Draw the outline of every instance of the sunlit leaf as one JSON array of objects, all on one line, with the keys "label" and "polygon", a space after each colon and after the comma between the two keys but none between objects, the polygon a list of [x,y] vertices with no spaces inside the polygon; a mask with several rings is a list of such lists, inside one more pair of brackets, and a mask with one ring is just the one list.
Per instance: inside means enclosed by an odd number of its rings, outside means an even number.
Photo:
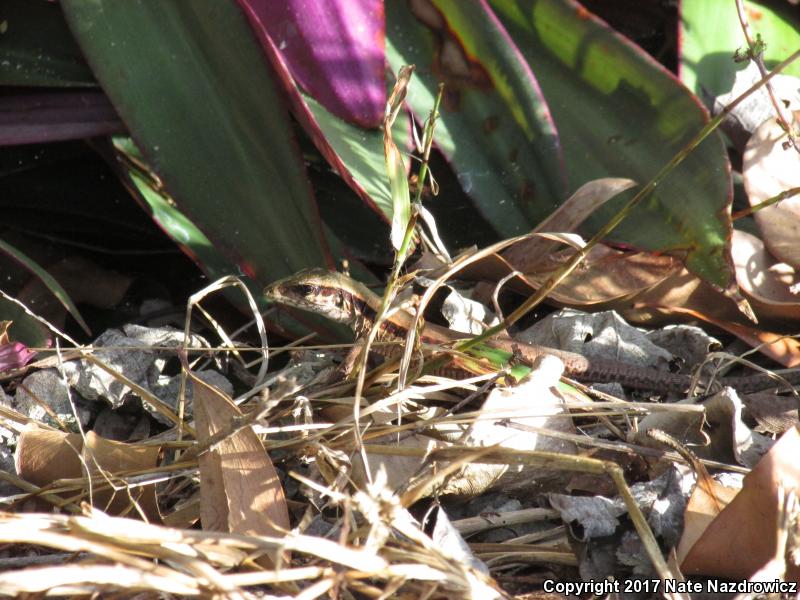
[{"label": "sunlit leaf", "polygon": [[331,113],[347,122],[369,128],[377,127],[382,121],[386,95],[384,81],[384,20],[382,0],[328,0],[324,2],[309,2],[305,0],[237,0],[255,23],[266,30],[284,59],[294,79]]},{"label": "sunlit leaf", "polygon": [[[564,150],[571,190],[592,179],[603,177],[628,177],[644,185],[707,123],[708,115],[700,103],[668,72],[636,46],[606,26],[577,3],[566,0],[491,0],[490,4],[535,73],[556,123]],[[726,289],[734,282],[727,245],[731,229],[727,213],[731,197],[730,167],[721,139],[715,133],[703,142],[613,233],[614,240],[654,251],[674,253],[684,258],[689,269],[715,285]],[[589,221],[589,228],[596,230],[620,207],[621,197],[597,212]]]},{"label": "sunlit leaf", "polygon": [[439,82],[445,82],[445,92],[434,142],[452,165],[464,190],[474,199],[478,208],[499,234],[509,236],[524,233],[555,208],[565,195],[565,182],[557,134],[533,74],[484,2],[466,3],[454,1],[437,2],[435,6],[426,0],[412,3],[390,0],[387,4],[387,57],[394,71],[404,64],[416,64],[417,70],[410,84],[408,102],[418,120],[423,121],[433,105]]},{"label": "sunlit leaf", "polygon": [[[381,130],[366,130],[351,125],[334,116],[311,97],[303,95],[302,100],[307,107],[318,131],[314,139],[318,148],[327,149],[323,154],[351,188],[374,210],[384,219],[388,221],[392,216],[392,197],[387,176],[383,148],[383,136]],[[410,135],[409,115],[401,112],[395,122],[392,133],[396,143],[401,149],[407,148]]]},{"label": "sunlit leaf", "polygon": [[[680,60],[679,71],[682,82],[702,98],[722,95],[731,89],[735,73],[746,68],[747,62],[734,62],[734,53],[737,49],[746,51],[747,46],[737,14],[735,2],[710,2],[706,0],[681,0],[680,39]],[[771,7],[757,1],[750,0],[743,2],[753,36],[760,35],[766,46],[764,54],[765,65],[769,68],[783,60],[800,47],[800,16],[795,8],[778,4]],[[800,76],[800,63],[796,61],[782,73]]]}]

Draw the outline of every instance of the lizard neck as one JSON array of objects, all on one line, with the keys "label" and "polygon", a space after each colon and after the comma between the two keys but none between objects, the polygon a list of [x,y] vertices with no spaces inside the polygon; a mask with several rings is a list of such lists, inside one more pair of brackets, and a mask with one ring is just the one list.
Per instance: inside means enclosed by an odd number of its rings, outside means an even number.
[{"label": "lizard neck", "polygon": [[343,295],[342,300],[347,307],[351,316],[348,324],[358,336],[368,333],[374,324],[381,304],[381,299],[375,294],[365,287],[360,285],[349,286],[342,291]]},{"label": "lizard neck", "polygon": [[[348,307],[351,317],[349,324],[358,336],[369,332],[376,324],[376,320],[382,304],[383,299],[360,283],[349,280],[347,285],[341,286],[344,302]],[[378,338],[385,341],[404,340],[413,321],[413,316],[403,309],[396,308],[390,310],[387,316],[379,325]]]}]

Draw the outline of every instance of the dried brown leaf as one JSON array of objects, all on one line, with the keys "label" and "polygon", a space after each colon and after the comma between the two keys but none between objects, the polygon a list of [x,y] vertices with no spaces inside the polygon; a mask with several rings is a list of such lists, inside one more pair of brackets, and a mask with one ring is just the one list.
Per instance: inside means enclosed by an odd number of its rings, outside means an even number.
[{"label": "dried brown leaf", "polygon": [[[749,577],[775,557],[778,526],[778,507],[779,489],[800,491],[800,466],[796,460],[800,450],[800,431],[795,427],[788,430],[745,478],[743,488],[698,538],[696,542],[686,554],[682,562],[682,571],[688,575],[702,574],[738,580]],[[800,567],[788,566],[785,581],[800,581]]]},{"label": "dried brown leaf", "polygon": [[[61,479],[78,478],[86,475],[83,465],[87,466],[89,474],[97,478],[91,489],[93,504],[108,514],[117,515],[130,512],[137,515],[143,514],[151,523],[160,521],[156,500],[155,485],[147,485],[131,487],[117,477],[121,473],[146,470],[157,466],[161,447],[125,443],[104,439],[91,431],[86,434],[85,440],[78,434],[60,432],[29,426],[20,436],[15,459],[17,471],[23,479],[40,487],[45,487]],[[111,485],[106,490],[100,484],[104,481]]]},{"label": "dried brown leaf", "polygon": [[[251,535],[284,536],[290,525],[287,505],[278,475],[261,442],[251,428],[248,426],[231,434],[208,450],[200,454],[201,501],[200,512],[203,529]],[[243,415],[230,398],[189,371],[194,388],[194,413],[196,418],[198,441],[202,444],[216,434],[229,428],[234,418]],[[276,556],[271,554],[270,559],[274,563]]]},{"label": "dried brown leaf", "polygon": [[[596,210],[612,198],[635,185],[635,181],[625,178],[603,178],[585,183],[548,217],[534,228],[533,232],[557,232],[561,233],[572,232]],[[536,273],[539,269],[547,266],[543,261],[560,246],[551,241],[540,237],[532,237],[522,241],[503,252],[503,257],[517,269],[526,274]]]},{"label": "dried brown leaf", "polygon": [[[681,268],[678,260],[668,256],[659,256],[642,252],[626,252],[603,246],[594,246],[580,266],[563,281],[548,297],[548,301],[559,305],[580,308],[601,306],[605,309],[630,306],[629,297],[634,294],[651,289]],[[542,259],[543,266],[534,272],[525,272],[513,265],[503,257],[495,255],[489,256],[463,269],[458,276],[478,281],[498,282],[516,271],[525,273],[524,277],[517,276],[508,280],[504,286],[526,296],[532,294],[569,260],[573,250],[564,250],[557,253],[552,253]]]},{"label": "dried brown leaf", "polygon": [[759,352],[788,368],[793,368],[800,365],[800,343],[797,339],[776,333],[762,330],[732,321],[720,320],[699,311],[671,306],[673,307],[663,307],[663,310],[672,314],[681,314],[710,323],[734,335],[754,348],[758,348]]},{"label": "dried brown leaf", "polygon": [[[681,268],[678,260],[668,256],[662,256],[640,252],[625,252],[602,246],[595,246],[580,267],[568,277],[550,294],[549,298],[558,304],[578,308],[590,307],[595,308],[602,304],[602,309],[617,309],[630,307],[630,296],[652,288]],[[550,271],[544,271],[528,278],[540,285],[544,284],[555,271],[563,266],[562,261],[567,261],[571,253],[564,252],[551,258],[559,262],[553,265]]]},{"label": "dried brown leaf", "polygon": [[679,561],[683,561],[689,551],[700,538],[709,525],[717,516],[731,501],[740,490],[726,487],[712,479],[700,479],[691,496],[684,513],[684,530],[677,549],[677,556]]},{"label": "dried brown leaf", "polygon": [[[744,153],[742,170],[745,188],[751,206],[758,204],[789,189],[800,186],[800,155],[792,148],[784,148],[783,143],[787,140],[787,136],[774,119],[768,119],[759,126],[748,142]],[[798,244],[798,231],[800,227],[800,196],[795,195],[776,205],[759,210],[754,216],[762,234],[762,238],[770,252],[781,261],[793,266],[800,266],[800,244]],[[790,124],[796,127],[796,123]]]},{"label": "dried brown leaf", "polygon": [[103,438],[90,431],[86,435],[82,456],[91,476],[101,474],[113,484],[113,488],[95,491],[92,498],[93,504],[108,514],[117,515],[127,514],[131,509],[132,502],[136,503],[138,510],[133,511],[134,515],[141,511],[149,522],[160,522],[160,517],[157,505],[155,484],[129,488],[123,482],[115,481],[114,474],[129,471],[141,471],[156,467],[161,450],[159,446],[124,443]]},{"label": "dried brown leaf", "polygon": [[34,425],[29,425],[20,434],[15,455],[15,464],[18,475],[25,480],[40,487],[44,487],[61,478],[75,478],[82,476],[81,456],[83,448],[83,439],[79,434],[73,433],[69,434],[60,431],[44,429]]}]

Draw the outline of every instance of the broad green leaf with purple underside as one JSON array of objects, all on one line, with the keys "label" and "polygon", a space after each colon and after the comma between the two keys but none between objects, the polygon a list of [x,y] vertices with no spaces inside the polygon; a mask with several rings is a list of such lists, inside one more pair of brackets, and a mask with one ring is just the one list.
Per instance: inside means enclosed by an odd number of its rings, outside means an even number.
[{"label": "broad green leaf with purple underside", "polygon": [[[275,68],[296,117],[319,151],[331,166],[368,206],[388,222],[392,219],[392,203],[383,156],[382,132],[376,128],[366,129],[354,125],[334,115],[317,100],[300,90],[288,64],[286,55],[279,50],[264,24],[260,13],[243,3],[243,8],[265,53]],[[393,132],[396,140],[403,140],[401,147],[408,147],[410,124],[408,114],[403,114],[396,120]],[[381,85],[385,88],[384,78],[381,74]]]},{"label": "broad green leaf with purple underside", "polygon": [[[735,73],[746,68],[746,62],[737,63],[732,59],[737,49],[744,51],[747,47],[734,1],[717,2],[705,0],[681,0],[679,72],[682,82],[703,99],[710,95],[715,97],[730,91],[733,86]],[[749,0],[744,3],[752,35],[760,34],[766,45],[764,56],[765,65],[768,69],[785,59],[800,47],[800,15],[795,8],[770,7],[760,2]],[[800,76],[800,61],[796,61],[782,72],[787,75]]]},{"label": "broad green leaf with purple underside", "polygon": [[304,90],[333,114],[347,122],[369,128],[378,127],[382,121],[386,99],[384,65],[384,27],[383,0],[329,0],[322,2],[315,0],[236,0],[248,16],[267,32],[295,79]]},{"label": "broad green leaf with purple underside", "polygon": [[[329,145],[341,160],[357,186],[361,188],[362,196],[366,194],[381,216],[388,221],[392,219],[392,199],[388,181],[383,153],[383,138],[382,131],[377,129],[364,129],[351,125],[333,115],[314,99],[304,94],[302,98],[313,116],[323,135],[322,143]],[[401,150],[408,147],[410,127],[409,118],[406,112],[401,112],[395,122],[393,128],[393,136]]]},{"label": "broad green leaf with purple underside", "polygon": [[0,96],[0,146],[52,142],[108,135],[124,131],[125,127],[108,100],[101,91],[69,89],[36,93],[24,93]]},{"label": "broad green leaf with purple underside", "polygon": [[10,256],[43,282],[47,288],[58,300],[73,317],[84,331],[91,335],[91,331],[75,305],[61,285],[47,271],[21,251],[0,239],[0,251]]},{"label": "broad green leaf with purple underside", "polygon": [[[445,91],[434,141],[453,167],[463,188],[475,200],[476,206],[501,236],[511,236],[526,232],[550,213],[565,196],[566,187],[557,134],[533,75],[484,3],[437,2],[439,8],[427,2],[408,3],[391,0],[387,3],[387,57],[394,72],[403,64],[415,64],[417,69],[409,88],[408,102],[418,121],[424,121],[433,105],[439,82],[445,82]],[[415,15],[408,7],[415,6]]]},{"label": "broad green leaf with purple underside", "polygon": [[97,84],[66,24],[59,5],[55,3],[37,0],[4,0],[0,9],[0,85],[21,86],[93,87]]},{"label": "broad green leaf with purple underside", "polygon": [[[491,5],[536,75],[557,125],[565,155],[571,189],[575,189],[587,181],[603,177],[628,177],[644,185],[707,123],[707,115],[700,102],[643,51],[599,21],[576,3],[558,0],[491,0]],[[619,242],[659,252],[669,252],[683,257],[689,269],[709,282],[727,290],[733,281],[728,244],[731,230],[728,213],[731,194],[730,166],[720,137],[712,133],[611,235]],[[622,199],[612,201],[589,220],[588,229],[598,230],[621,205]]]},{"label": "broad green leaf with purple underside", "polygon": [[147,161],[179,208],[225,257],[261,284],[308,266],[329,264],[307,177],[290,126],[290,122],[271,71],[240,9],[231,3],[145,3],[65,0],[61,6],[95,73]]}]

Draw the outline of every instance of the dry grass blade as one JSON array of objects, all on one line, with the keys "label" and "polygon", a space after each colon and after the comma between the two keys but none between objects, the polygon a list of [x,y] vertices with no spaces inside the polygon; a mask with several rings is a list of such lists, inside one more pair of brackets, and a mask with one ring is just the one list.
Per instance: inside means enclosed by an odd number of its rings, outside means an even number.
[{"label": "dry grass blade", "polygon": [[[556,453],[516,450],[504,448],[475,448],[455,445],[449,448],[436,450],[430,454],[430,460],[441,460],[447,463],[460,460],[469,452],[480,453],[474,460],[484,462],[493,462],[512,465],[517,464],[538,466],[569,471],[599,474],[604,474],[610,477],[628,509],[631,518],[641,538],[649,557],[661,578],[675,578],[662,555],[657,542],[634,498],[625,480],[622,468],[616,463],[578,456],[568,456]],[[389,448],[372,445],[364,445],[365,450],[378,454],[385,452],[408,455],[422,455],[418,449],[406,448]]]},{"label": "dry grass blade", "polygon": [[[284,548],[346,567],[337,576],[358,580],[370,574],[394,575],[385,560],[373,554],[349,548],[327,540],[305,536],[290,535],[286,539],[263,536],[259,537],[175,529],[107,516],[91,510],[86,516],[68,517],[61,515],[28,513],[16,515],[0,513],[0,543],[32,544],[74,553],[87,553],[94,556],[91,562],[40,567],[0,573],[0,590],[9,594],[48,592],[54,594],[150,591],[203,596],[222,593],[231,598],[248,596],[242,590],[242,586],[286,583],[319,579],[317,583],[323,587],[332,585],[335,579],[333,570],[325,567],[309,567],[224,575],[219,569],[239,565],[251,555],[269,552],[276,553]],[[416,565],[397,565],[411,574]]]},{"label": "dry grass blade", "polygon": [[0,588],[6,596],[47,592],[51,595],[94,594],[118,590],[135,591],[155,591],[192,596],[202,593],[203,587],[197,579],[174,572],[157,573],[149,573],[143,570],[121,565],[78,564],[36,568],[0,573]]}]

